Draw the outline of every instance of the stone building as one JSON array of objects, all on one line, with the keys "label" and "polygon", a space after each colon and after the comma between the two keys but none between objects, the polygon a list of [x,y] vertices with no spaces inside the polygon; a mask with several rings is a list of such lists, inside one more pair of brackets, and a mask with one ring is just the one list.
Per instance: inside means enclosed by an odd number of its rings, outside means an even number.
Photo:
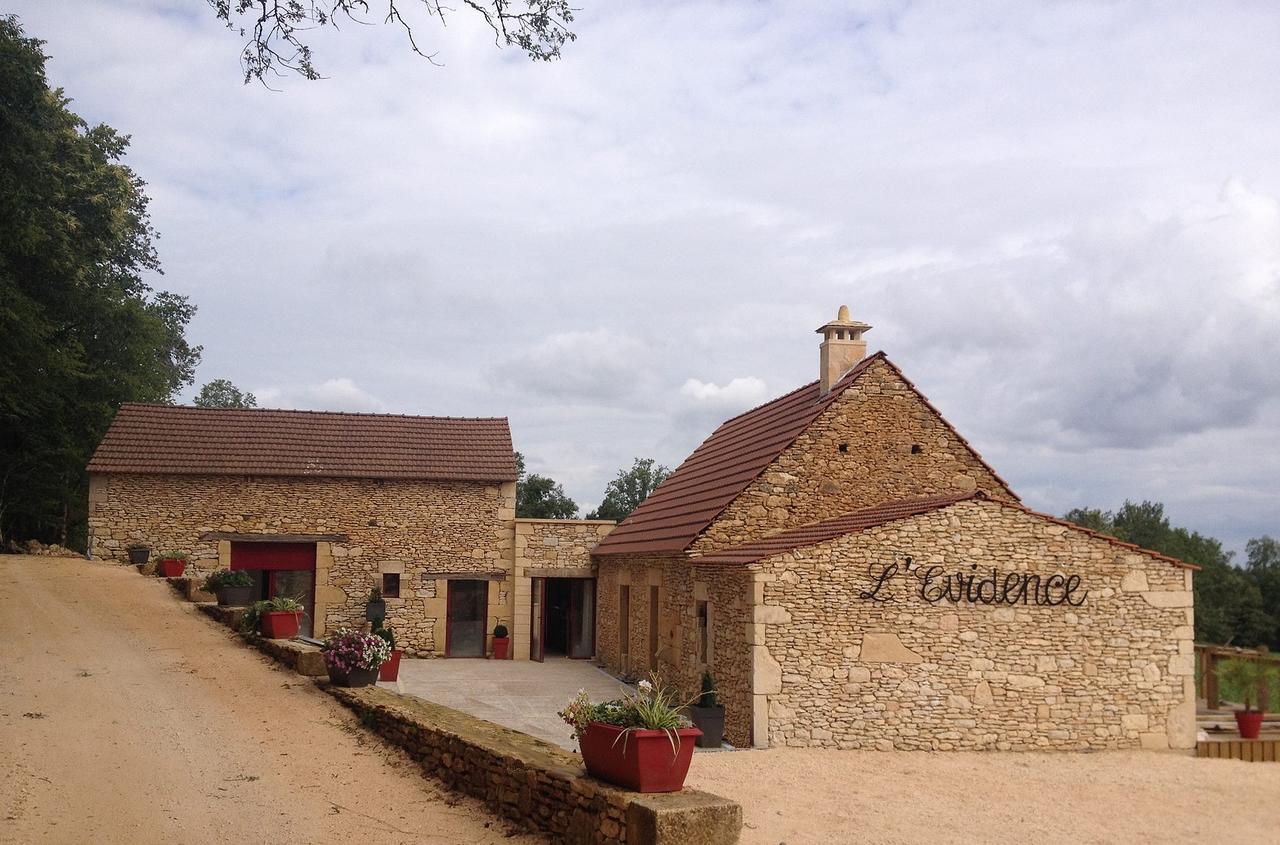
[{"label": "stone building", "polygon": [[589,658],[594,628],[593,568],[588,552],[612,527],[612,522],[522,520],[515,517],[516,465],[506,418],[470,419],[254,409],[219,409],[124,404],[88,466],[90,556],[125,560],[130,544],[186,552],[197,574],[220,568],[246,569],[254,578],[261,598],[284,595],[299,597],[306,607],[304,633],[320,636],[339,627],[362,625],[368,591],[381,588],[399,644],[412,656],[482,656],[490,650],[493,626],[505,623],[513,636],[511,657],[540,659],[547,653]]},{"label": "stone building", "polygon": [[723,423],[645,502],[602,541],[592,554],[598,565],[597,655],[611,670],[635,674],[657,671],[692,696],[705,669],[714,674],[726,710],[726,736],[736,744],[918,749],[1189,748],[1194,745],[1192,566],[1031,511],[882,352],[866,357],[865,324],[853,321],[842,307],[838,319],[821,327],[819,380]]}]

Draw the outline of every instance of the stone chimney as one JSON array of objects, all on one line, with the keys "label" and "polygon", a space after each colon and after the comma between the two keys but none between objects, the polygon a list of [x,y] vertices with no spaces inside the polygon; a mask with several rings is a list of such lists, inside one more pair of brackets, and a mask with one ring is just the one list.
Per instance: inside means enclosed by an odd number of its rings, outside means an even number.
[{"label": "stone chimney", "polygon": [[836,319],[817,329],[824,337],[820,347],[820,396],[826,396],[843,375],[866,357],[867,344],[862,335],[872,326],[851,319],[847,305],[841,305]]}]

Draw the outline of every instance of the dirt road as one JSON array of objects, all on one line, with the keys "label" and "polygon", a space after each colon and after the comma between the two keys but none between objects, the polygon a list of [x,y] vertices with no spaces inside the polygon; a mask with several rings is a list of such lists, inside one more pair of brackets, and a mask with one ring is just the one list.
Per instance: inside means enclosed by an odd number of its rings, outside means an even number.
[{"label": "dirt road", "polygon": [[361,730],[353,717],[310,683],[243,646],[156,579],[142,577],[131,567],[69,559],[0,556],[0,842],[105,843],[325,842],[442,843],[534,842],[530,837],[507,837],[508,827],[473,801],[458,799],[419,775],[415,763]]}]

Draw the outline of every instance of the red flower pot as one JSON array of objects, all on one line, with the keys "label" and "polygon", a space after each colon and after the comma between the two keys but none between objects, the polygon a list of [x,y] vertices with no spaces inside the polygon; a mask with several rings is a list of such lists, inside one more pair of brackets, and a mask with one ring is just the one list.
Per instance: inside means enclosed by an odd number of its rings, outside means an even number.
[{"label": "red flower pot", "polygon": [[378,680],[385,682],[395,682],[398,678],[398,671],[403,651],[398,649],[391,652],[391,656],[379,669]]},{"label": "red flower pot", "polygon": [[492,640],[493,651],[492,658],[496,660],[503,660],[507,659],[509,646],[509,637],[494,637]]},{"label": "red flower pot", "polygon": [[261,617],[260,630],[261,635],[270,639],[291,639],[299,633],[302,611],[264,611]]},{"label": "red flower pot", "polygon": [[1240,735],[1242,739],[1258,739],[1259,737],[1265,713],[1260,710],[1251,710],[1249,711],[1235,711],[1235,717]]},{"label": "red flower pot", "polygon": [[601,780],[639,792],[673,792],[682,789],[696,741],[702,732],[696,728],[677,729],[673,737],[665,730],[630,730],[592,721],[579,741],[583,760],[589,774]]},{"label": "red flower pot", "polygon": [[166,558],[160,560],[158,563],[159,572],[162,577],[169,578],[181,577],[185,569],[185,560],[176,558]]}]

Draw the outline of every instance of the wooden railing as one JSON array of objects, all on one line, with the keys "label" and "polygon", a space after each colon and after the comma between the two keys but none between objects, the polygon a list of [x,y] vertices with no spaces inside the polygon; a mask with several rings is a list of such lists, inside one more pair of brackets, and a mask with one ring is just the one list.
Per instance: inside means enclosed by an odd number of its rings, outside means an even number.
[{"label": "wooden railing", "polygon": [[[1197,698],[1205,700],[1207,709],[1216,710],[1221,708],[1221,693],[1217,669],[1218,664],[1226,660],[1235,659],[1268,661],[1280,671],[1280,656],[1263,650],[1237,648],[1204,644],[1196,644],[1194,648],[1196,661],[1196,678]],[[1268,682],[1264,680],[1258,685],[1257,700],[1265,709],[1271,700],[1272,691]]]}]

